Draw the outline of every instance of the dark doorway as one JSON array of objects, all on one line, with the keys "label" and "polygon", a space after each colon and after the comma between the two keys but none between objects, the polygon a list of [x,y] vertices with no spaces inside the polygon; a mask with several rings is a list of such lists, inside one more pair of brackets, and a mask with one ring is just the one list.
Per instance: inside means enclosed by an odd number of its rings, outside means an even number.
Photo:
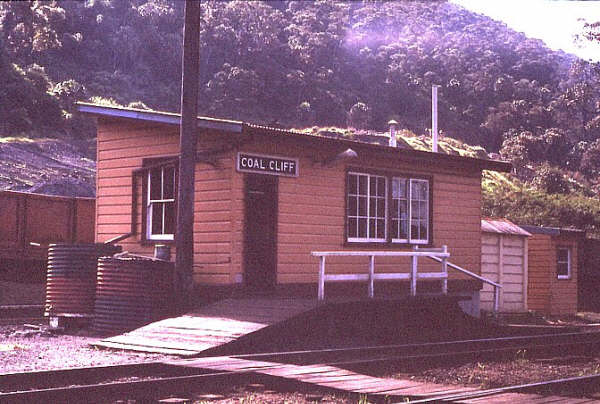
[{"label": "dark doorway", "polygon": [[244,225],[245,229],[244,246],[244,277],[246,286],[258,292],[268,292],[274,289],[276,281],[276,238],[277,216],[277,176],[248,174],[245,177],[245,220]]}]

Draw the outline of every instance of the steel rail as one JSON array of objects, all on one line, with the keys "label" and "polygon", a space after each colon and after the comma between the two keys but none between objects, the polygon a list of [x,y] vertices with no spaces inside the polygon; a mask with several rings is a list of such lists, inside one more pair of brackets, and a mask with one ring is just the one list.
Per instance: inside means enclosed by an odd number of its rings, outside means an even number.
[{"label": "steel rail", "polygon": [[16,391],[4,393],[0,393],[0,403],[62,402],[83,402],[87,403],[98,402],[105,402],[112,397],[118,396],[131,398],[148,397],[153,397],[185,391],[191,388],[198,389],[198,383],[202,383],[202,387],[221,385],[234,381],[238,375],[233,372],[219,372],[206,374],[156,378],[150,378],[146,380],[92,384],[88,385],[68,386],[22,391]]},{"label": "steel rail", "polygon": [[[264,366],[229,372],[206,373],[202,374],[166,377],[151,377],[147,380],[126,382],[100,383],[84,385],[32,389],[27,391],[15,391],[0,393],[0,402],[56,401],[55,399],[67,396],[73,401],[77,400],[88,401],[93,394],[108,395],[145,394],[150,392],[154,394],[170,390],[169,383],[178,384],[173,389],[184,389],[183,382],[202,381],[207,383],[214,377],[220,380],[228,375],[235,379],[252,373],[260,369],[275,368],[286,364],[275,363],[271,366]],[[420,346],[446,347],[458,344],[469,345],[472,349],[472,344],[481,340],[446,341],[437,343],[411,344],[344,348],[252,354],[231,355],[230,357],[245,359],[292,355],[298,356],[329,353],[347,354],[351,353],[371,354],[367,357],[311,362],[333,366],[365,365],[378,363],[441,357],[478,355],[523,349],[545,349],[558,346],[600,344],[600,339],[579,341],[559,341],[544,344],[534,343],[503,347],[494,346],[484,349],[476,349],[404,354],[373,356],[374,351],[388,349],[393,347],[414,348]],[[73,379],[88,380],[92,377],[102,377],[111,372],[114,380],[116,372],[121,378],[124,371],[163,371],[177,368],[178,371],[200,372],[203,370],[182,366],[182,359],[163,362],[145,362],[130,364],[17,373],[0,375],[0,389],[4,390],[8,387],[15,386],[23,390],[23,382],[44,380],[48,385],[57,380],[63,383],[72,383]],[[537,340],[547,341],[548,337],[599,336],[596,332],[584,332],[582,333],[549,334],[533,337]],[[531,338],[531,336],[519,336],[482,340],[488,342],[496,342],[500,340],[517,341]]]},{"label": "steel rail", "polygon": [[[592,341],[582,343],[600,343],[600,331],[586,331],[584,332],[577,332],[546,334],[517,336],[474,339],[418,343],[365,346],[342,348],[329,348],[314,350],[304,350],[242,354],[226,355],[230,357],[243,359],[271,357],[278,356],[299,356],[309,354],[343,353],[355,351],[360,352],[382,350],[390,350],[443,347],[465,344],[499,343],[506,342],[523,342],[537,340],[545,341],[552,338],[557,339],[582,337],[595,339]],[[514,346],[518,348],[521,346]]]},{"label": "steel rail", "polygon": [[[447,355],[473,354],[481,352],[522,349],[542,348],[555,346],[600,344],[600,332],[581,332],[573,333],[544,334],[529,336],[518,336],[419,343],[366,346],[339,348],[327,348],[323,349],[236,354],[227,356],[231,358],[246,359],[283,358],[297,357],[304,358],[319,354],[319,362],[322,362],[323,356],[334,354],[352,354],[371,355],[379,351],[384,351],[384,358],[401,359],[414,359]],[[100,377],[106,373],[120,373],[143,370],[168,371],[172,365],[180,366],[182,359],[174,359],[170,361],[154,361],[123,364],[36,371],[0,374],[0,389],[18,381],[22,382],[28,380],[44,380],[49,382],[51,378],[66,378],[71,376],[84,377]],[[415,349],[424,349],[460,348],[467,345],[468,350],[446,350],[415,353]],[[390,351],[400,351],[407,350],[412,354],[398,354],[390,355]],[[493,345],[489,348],[472,349],[477,345]],[[507,346],[498,346],[497,343],[512,343]],[[534,341],[544,341],[542,345]],[[553,338],[555,342],[549,344]]]},{"label": "steel rail", "polygon": [[491,397],[495,395],[513,392],[534,392],[546,387],[563,387],[568,385],[595,382],[600,381],[600,374],[594,374],[596,375],[579,376],[559,379],[555,379],[532,383],[508,386],[484,390],[448,395],[416,400],[411,400],[410,403],[452,402],[456,402],[460,400],[465,400],[478,398]]},{"label": "steel rail", "polygon": [[[58,402],[67,398],[69,402],[94,402],[96,397],[108,398],[118,396],[131,398],[148,397],[155,397],[162,394],[177,393],[201,387],[206,388],[213,385],[240,383],[244,378],[248,378],[261,369],[274,369],[286,365],[279,363],[246,368],[241,370],[169,377],[153,377],[145,380],[108,382],[84,385],[57,387],[0,393],[0,403]],[[364,365],[366,364],[452,355],[469,355],[485,353],[496,353],[503,350],[515,349],[516,347],[492,348],[480,350],[432,353],[423,355],[391,355],[380,357],[328,362],[319,362],[319,364],[333,366]],[[431,399],[410,402],[428,402],[482,397],[542,385],[543,383],[530,384],[455,395],[440,396]],[[70,373],[75,376],[78,371],[84,371],[88,369],[99,371],[114,368],[128,368],[132,369],[140,365],[162,365],[161,361],[145,363],[89,368],[65,369],[57,371],[64,375]],[[554,344],[536,344],[531,346],[537,348],[548,348],[558,346],[564,346],[564,342]],[[28,372],[28,376],[37,373],[52,374],[52,370],[42,372]],[[568,381],[589,379],[590,377],[570,378]],[[307,384],[300,381],[289,380],[288,383]],[[263,378],[278,378],[259,374]],[[202,369],[187,369],[189,370],[202,371]]]}]

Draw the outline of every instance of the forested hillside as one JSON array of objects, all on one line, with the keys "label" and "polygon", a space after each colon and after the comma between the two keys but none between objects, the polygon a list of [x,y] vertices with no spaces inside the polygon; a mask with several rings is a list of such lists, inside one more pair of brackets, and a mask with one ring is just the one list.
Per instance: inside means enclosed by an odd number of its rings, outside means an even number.
[{"label": "forested hillside", "polygon": [[[203,2],[201,37],[200,114],[246,120],[290,127],[332,126],[382,130],[393,117],[404,127],[418,134],[425,134],[430,123],[430,85],[440,85],[440,127],[446,135],[483,147],[514,163],[519,181],[526,188],[552,196],[574,194],[584,198],[595,197],[600,193],[600,66],[546,48],[541,41],[531,40],[486,17],[480,16],[444,1],[350,2],[317,1],[225,2]],[[92,100],[172,111],[179,110],[183,2],[172,0],[89,0],[50,2],[0,2],[0,135],[55,136],[70,139],[89,139],[94,131],[89,121],[72,114],[74,100]],[[597,40],[597,26],[591,25],[587,40]]]}]

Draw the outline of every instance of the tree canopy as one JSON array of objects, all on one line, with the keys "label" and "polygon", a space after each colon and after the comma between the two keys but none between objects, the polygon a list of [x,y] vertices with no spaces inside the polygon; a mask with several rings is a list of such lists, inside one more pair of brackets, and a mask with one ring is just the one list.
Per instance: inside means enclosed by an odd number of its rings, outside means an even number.
[{"label": "tree canopy", "polygon": [[[204,1],[201,22],[200,114],[292,127],[335,125],[383,130],[391,118],[413,133],[427,133],[430,123],[430,85],[440,85],[439,127],[444,134],[481,146],[514,163],[519,178],[532,186],[557,194],[569,191],[559,184],[561,176],[596,195],[600,188],[600,65],[548,49],[543,43],[508,29],[506,25],[444,1],[310,1]],[[68,133],[78,138],[91,136],[90,126],[73,115],[73,101],[97,97],[123,105],[133,103],[155,109],[174,111],[179,109],[182,44],[183,2],[172,0],[66,0],[62,1],[0,2],[0,129],[4,135],[33,131]],[[582,36],[598,43],[598,24],[589,24]],[[551,174],[552,180],[541,180],[542,173]]]}]

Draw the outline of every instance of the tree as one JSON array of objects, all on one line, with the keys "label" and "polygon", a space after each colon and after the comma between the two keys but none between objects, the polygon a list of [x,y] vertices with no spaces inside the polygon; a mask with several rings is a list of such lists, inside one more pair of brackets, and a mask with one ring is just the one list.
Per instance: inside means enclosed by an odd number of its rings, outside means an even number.
[{"label": "tree", "polygon": [[368,105],[362,102],[358,102],[349,109],[348,115],[348,126],[358,129],[367,129],[369,126],[371,115],[371,110]]},{"label": "tree", "polygon": [[33,62],[35,54],[49,49],[61,47],[61,42],[56,30],[65,20],[65,10],[55,1],[34,1],[30,2],[0,2],[0,23],[2,35],[8,50],[20,64],[28,65]]}]

